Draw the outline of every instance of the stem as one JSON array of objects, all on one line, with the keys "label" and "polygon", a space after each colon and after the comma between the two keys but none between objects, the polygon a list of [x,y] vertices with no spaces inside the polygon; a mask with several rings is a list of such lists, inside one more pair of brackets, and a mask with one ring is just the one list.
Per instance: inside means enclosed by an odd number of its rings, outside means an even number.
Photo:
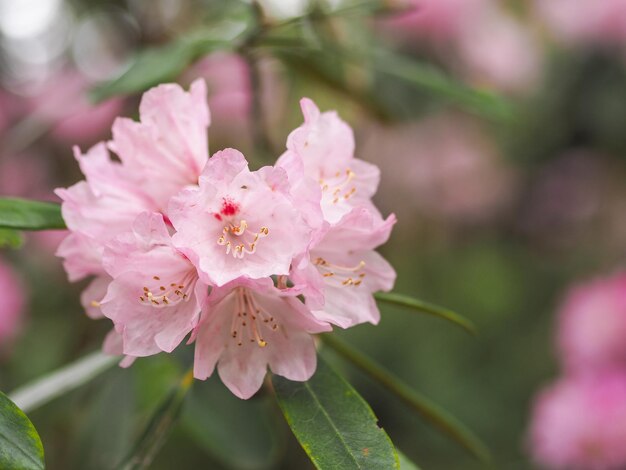
[{"label": "stem", "polygon": [[415,310],[427,314],[441,318],[453,323],[462,328],[467,332],[475,336],[477,332],[475,325],[469,320],[462,316],[452,311],[415,298],[393,292],[385,293],[379,292],[375,294],[375,298],[378,302],[382,302]]},{"label": "stem", "polygon": [[490,455],[488,450],[485,446],[465,425],[429,399],[421,395],[412,389],[392,373],[386,370],[374,361],[335,336],[326,334],[320,336],[323,342],[345,359],[353,364],[373,379],[432,424],[457,442],[474,456],[485,462],[490,461]]},{"label": "stem", "polygon": [[8,395],[10,399],[25,412],[29,412],[68,392],[73,390],[96,377],[111,367],[120,360],[119,356],[106,355],[98,351],[76,361],[41,378],[20,387]]}]

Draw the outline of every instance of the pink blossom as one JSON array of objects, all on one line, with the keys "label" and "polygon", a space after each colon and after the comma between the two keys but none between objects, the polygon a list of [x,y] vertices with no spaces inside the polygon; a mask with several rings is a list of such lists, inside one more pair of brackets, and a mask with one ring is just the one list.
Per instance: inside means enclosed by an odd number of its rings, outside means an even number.
[{"label": "pink blossom", "polygon": [[[391,128],[377,126],[367,130],[368,137],[363,144],[365,157],[382,166],[386,176],[382,183],[383,202],[386,206],[406,211],[405,217],[414,217],[415,212],[456,224],[470,224],[492,219],[502,212],[512,200],[517,186],[516,172],[503,161],[496,148],[477,123],[453,114],[445,113],[421,121]],[[392,160],[386,157],[392,155]]]},{"label": "pink blossom", "polygon": [[154,88],[145,93],[140,104],[140,123],[126,118],[118,118],[113,125],[113,141],[110,146],[119,156],[129,176],[140,181],[142,189],[154,199],[161,210],[166,210],[169,199],[182,188],[188,185],[195,185],[208,159],[208,146],[207,129],[210,123],[210,114],[206,102],[206,86],[203,80],[195,80],[187,93],[177,84],[165,84]]},{"label": "pink blossom", "polygon": [[249,76],[248,64],[240,55],[222,52],[218,52],[206,56],[185,73],[185,77],[201,77],[206,81],[208,90],[208,104],[218,129],[224,130],[230,126],[240,127],[248,120],[252,97]]},{"label": "pink blossom", "polygon": [[[322,190],[321,207],[324,218],[328,223],[335,224],[354,207],[366,205],[371,206],[370,199],[375,194],[380,178],[380,173],[378,167],[362,160],[354,158],[355,145],[353,132],[349,125],[339,118],[335,111],[321,112],[312,100],[305,98],[300,101],[305,123],[290,133],[287,142],[287,151],[278,159],[277,166],[287,168],[295,168],[294,159],[301,159],[305,177],[313,180],[318,183]],[[294,179],[292,174],[290,181]]]},{"label": "pink blossom", "polygon": [[172,200],[169,215],[177,232],[173,237],[175,246],[188,256],[198,269],[200,276],[205,282],[221,286],[241,276],[257,279],[274,275],[288,275],[292,259],[306,249],[311,231],[288,195],[288,182],[286,173],[280,168],[265,167],[252,173],[243,155],[234,149],[227,149],[217,153],[209,160],[200,179],[199,188],[186,190]]},{"label": "pink blossom", "polygon": [[[101,258],[105,245],[118,235],[130,231],[137,216],[144,212],[165,212],[169,198],[185,187],[197,183],[200,172],[208,158],[207,141],[207,128],[210,122],[203,81],[196,81],[188,94],[177,85],[169,84],[156,87],[145,93],[140,106],[141,123],[120,117],[113,126],[114,140],[110,145],[119,155],[121,162],[112,160],[104,143],[97,144],[84,155],[76,148],[75,155],[86,179],[68,188],[57,189],[56,193],[63,201],[62,209],[64,219],[71,232],[58,249],[58,255],[65,259],[64,264],[71,280],[75,281],[90,275],[108,277],[103,268]],[[85,304],[91,315],[97,315],[92,305],[101,299],[85,299]],[[93,282],[104,283],[101,279]]]},{"label": "pink blossom", "polygon": [[253,395],[261,386],[268,366],[274,373],[296,381],[304,381],[310,378],[316,367],[316,351],[312,334],[331,330],[329,325],[316,319],[296,297],[281,293],[268,278],[256,280],[241,278],[223,286],[213,288],[201,320],[194,333],[196,340],[194,376],[199,379],[205,379],[211,375],[216,365],[222,382],[238,397],[246,399]]},{"label": "pink blossom", "polygon": [[22,287],[16,275],[8,264],[0,257],[0,345],[9,343],[15,336],[18,331],[21,324],[25,306],[25,295]]},{"label": "pink blossom", "polygon": [[594,44],[612,44],[621,45],[626,39],[626,0],[583,0],[575,2],[568,0],[535,0],[535,6],[538,15],[548,27],[551,32],[566,43],[581,44],[589,43]]},{"label": "pink blossom", "polygon": [[448,65],[458,70],[460,74],[478,83],[511,92],[525,91],[536,83],[541,71],[541,56],[539,44],[526,26],[496,0],[411,0],[412,9],[382,23],[383,29],[392,36],[401,38],[410,47],[417,48],[427,46]]},{"label": "pink blossom", "polygon": [[121,164],[112,160],[104,144],[100,143],[93,147],[84,155],[75,147],[75,154],[86,180],[77,183],[69,188],[59,188],[55,192],[63,201],[62,207],[63,217],[69,229],[100,240],[105,241],[128,229],[138,214],[145,211],[156,210],[157,204],[146,192],[142,191],[137,178]]},{"label": "pink blossom", "polygon": [[534,407],[530,432],[530,444],[532,453],[538,463],[552,470],[618,470],[626,467],[626,403],[626,375],[621,371],[610,371],[597,377],[577,376],[563,378],[547,388],[538,395]]},{"label": "pink blossom", "polygon": [[124,234],[108,244],[103,257],[105,268],[113,279],[100,305],[103,314],[114,322],[115,328],[122,337],[124,354],[137,357],[152,355],[162,351],[171,352],[195,326],[207,291],[207,286],[199,282],[196,270],[186,257],[173,247],[169,232],[161,214],[143,213],[134,221],[132,233]]},{"label": "pink blossom", "polygon": [[320,241],[312,246],[309,253],[309,262],[302,262],[292,273],[292,279],[298,288],[304,284],[303,291],[307,305],[318,319],[346,328],[365,322],[378,323],[380,314],[372,294],[378,291],[389,291],[393,286],[396,275],[394,270],[384,258],[373,249],[386,242],[396,220],[393,214],[384,221],[379,215],[364,208],[357,208],[344,217],[337,225],[328,230]]},{"label": "pink blossom", "polygon": [[619,273],[610,277],[598,279],[576,286],[568,292],[560,308],[558,327],[558,344],[561,359],[567,369],[571,371],[594,373],[603,368],[618,366],[626,366],[626,314],[626,273]]},{"label": "pink blossom", "polygon": [[392,35],[402,35],[414,38],[430,38],[436,41],[440,41],[457,37],[463,29],[467,21],[470,20],[480,12],[489,0],[408,0],[406,10],[382,22],[385,29]]},{"label": "pink blossom", "polygon": [[525,26],[510,15],[498,8],[491,8],[484,12],[479,20],[467,24],[462,37],[458,40],[457,47],[461,61],[462,74],[481,86],[489,86],[512,92],[527,90],[538,83],[541,71],[541,56],[538,43]]}]

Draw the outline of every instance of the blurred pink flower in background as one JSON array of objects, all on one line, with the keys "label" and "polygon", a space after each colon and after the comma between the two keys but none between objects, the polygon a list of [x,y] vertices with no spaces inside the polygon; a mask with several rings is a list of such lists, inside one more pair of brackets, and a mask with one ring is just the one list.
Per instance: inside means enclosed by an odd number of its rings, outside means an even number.
[{"label": "blurred pink flower in background", "polygon": [[219,52],[206,56],[186,71],[181,81],[184,84],[190,83],[197,78],[204,78],[207,84],[208,105],[213,117],[213,127],[211,131],[211,136],[221,142],[225,133],[227,138],[232,139],[248,132],[252,93],[250,84],[248,63],[239,55],[223,52]]},{"label": "blurred pink flower in background", "polygon": [[0,256],[0,352],[5,352],[7,346],[16,335],[21,324],[25,306],[25,295],[21,285],[16,275],[10,266]]},{"label": "blurred pink flower in background", "polygon": [[529,442],[533,456],[538,463],[552,470],[618,470],[626,467],[626,380],[626,374],[622,371],[608,371],[600,376],[592,378],[588,376],[572,376],[561,379],[541,392],[538,397],[533,411]]},{"label": "blurred pink flower in background", "polygon": [[537,15],[551,33],[564,42],[577,44],[584,43],[609,44],[622,45],[626,39],[626,0],[582,0],[578,1],[564,0],[536,0],[535,5]]},{"label": "blurred pink flower in background", "polygon": [[381,22],[382,27],[391,37],[406,43],[408,46],[419,49],[421,41],[423,46],[428,46],[447,63],[458,70],[461,75],[484,86],[491,86],[505,91],[514,92],[527,90],[537,83],[541,70],[541,55],[539,46],[528,27],[495,0],[412,0],[408,11]]},{"label": "blurred pink flower in background", "polygon": [[490,86],[510,92],[527,90],[538,84],[542,68],[542,60],[538,44],[525,25],[500,9],[493,8],[488,10],[476,21],[467,23],[464,33],[458,42],[457,46],[461,60],[461,72],[465,77],[478,85]]},{"label": "blurred pink flower in background", "polygon": [[383,21],[383,27],[392,35],[407,38],[424,38],[438,41],[454,39],[461,33],[467,21],[478,14],[490,0],[407,0],[405,9],[399,14]]},{"label": "blurred pink flower in background", "polygon": [[395,198],[383,202],[386,206],[393,207],[402,220],[401,211],[413,208],[427,215],[456,223],[479,223],[497,216],[512,201],[516,185],[516,175],[512,168],[507,167],[493,145],[479,127],[470,120],[459,116],[446,114],[425,119],[419,122],[390,128],[377,127],[367,133],[362,157],[381,166],[386,177],[382,180],[382,192],[386,198]]},{"label": "blurred pink flower in background", "polygon": [[218,120],[223,121],[247,119],[250,106],[251,94],[248,65],[242,57],[236,54],[220,52],[209,55],[196,64],[186,73],[195,78],[200,77],[204,78],[207,84],[208,103],[216,124]]},{"label": "blurred pink flower in background", "polygon": [[87,93],[91,84],[86,77],[76,70],[65,68],[50,78],[43,84],[41,90],[31,98],[30,103],[31,111],[36,119],[51,127],[51,135],[64,143],[73,144],[89,144],[108,133],[114,119],[121,113],[124,102],[121,98],[111,99],[98,104],[90,103]]},{"label": "blurred pink flower in background", "polygon": [[576,286],[567,293],[559,312],[557,339],[561,362],[568,371],[594,374],[607,367],[622,366],[626,371],[626,273],[620,273],[611,277],[599,279]]}]

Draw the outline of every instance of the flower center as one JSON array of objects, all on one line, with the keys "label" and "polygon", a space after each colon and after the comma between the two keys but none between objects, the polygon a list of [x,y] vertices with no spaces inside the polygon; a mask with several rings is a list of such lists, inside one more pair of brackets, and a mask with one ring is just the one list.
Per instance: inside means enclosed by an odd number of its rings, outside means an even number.
[{"label": "flower center", "polygon": [[319,182],[323,193],[323,197],[331,199],[333,204],[337,204],[340,200],[348,200],[357,192],[356,187],[350,184],[356,175],[351,169],[347,168],[344,172],[339,171],[334,175],[327,179],[320,178]]},{"label": "flower center", "polygon": [[193,290],[195,283],[192,272],[185,275],[179,282],[162,282],[161,277],[156,275],[152,276],[151,280],[143,287],[143,291],[139,297],[139,302],[156,307],[161,306],[168,306],[175,305],[183,301],[188,301],[190,297],[190,292]]},{"label": "flower center", "polygon": [[321,257],[317,257],[314,262],[320,272],[327,282],[331,283],[335,281],[341,286],[352,286],[357,287],[362,284],[362,281],[366,274],[363,269],[366,263],[364,261],[360,261],[357,265],[351,267],[334,264]]},{"label": "flower center", "polygon": [[252,254],[256,252],[257,245],[260,239],[268,236],[269,232],[268,227],[261,227],[258,232],[253,232],[248,229],[248,225],[246,221],[242,219],[238,224],[231,222],[224,226],[222,235],[217,239],[217,244],[226,247],[226,254],[232,254],[232,257],[242,259],[247,254]]},{"label": "flower center", "polygon": [[233,313],[233,319],[231,327],[231,336],[238,346],[242,346],[246,342],[257,343],[258,346],[263,348],[268,344],[263,333],[276,331],[279,328],[273,316],[270,314],[257,303],[252,293],[247,288],[237,287],[235,293],[235,305]]}]

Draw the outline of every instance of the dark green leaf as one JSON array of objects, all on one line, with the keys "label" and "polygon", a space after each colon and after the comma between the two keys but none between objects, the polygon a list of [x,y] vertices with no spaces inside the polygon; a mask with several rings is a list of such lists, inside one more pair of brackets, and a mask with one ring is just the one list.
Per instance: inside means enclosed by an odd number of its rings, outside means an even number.
[{"label": "dark green leaf", "polygon": [[461,327],[471,334],[476,334],[476,329],[473,323],[469,320],[456,313],[446,309],[420,300],[406,295],[395,293],[385,293],[379,292],[374,295],[377,301],[396,305],[413,309],[423,313],[436,316],[451,322]]},{"label": "dark green leaf", "polygon": [[23,242],[23,238],[20,232],[15,230],[9,229],[0,229],[0,248],[6,247],[13,248],[18,248],[22,246]]},{"label": "dark green leaf", "polygon": [[392,443],[384,430],[377,425],[377,419],[370,407],[351,385],[330,368],[323,360],[319,359],[316,372],[308,382],[293,382],[278,376],[273,376],[273,382],[278,402],[289,425],[305,451],[318,469],[399,469],[399,461]]},{"label": "dark green leaf", "polygon": [[0,392],[0,468],[7,470],[31,470],[44,468],[44,450],[39,436],[33,425],[27,417],[7,396]]},{"label": "dark green leaf", "polygon": [[322,336],[323,342],[360,369],[418,413],[434,426],[457,442],[477,458],[485,462],[490,460],[490,453],[484,444],[463,424],[445,410],[409,387],[402,380],[335,336],[326,334]]},{"label": "dark green leaf", "polygon": [[91,98],[97,102],[118,95],[128,95],[142,92],[160,83],[173,81],[190,65],[196,60],[204,55],[217,50],[233,48],[238,44],[234,41],[247,30],[248,26],[243,20],[236,22],[224,22],[220,28],[196,33],[181,37],[163,46],[143,50],[137,54],[134,61],[126,71],[116,79],[102,84],[94,88],[91,93]]},{"label": "dark green leaf", "polygon": [[257,396],[251,400],[241,400],[236,397],[217,379],[195,383],[186,401],[182,416],[182,425],[196,444],[227,468],[235,468],[239,470],[266,469],[276,468],[278,461],[284,453],[286,445],[286,433],[277,418],[273,396]]},{"label": "dark green leaf", "polygon": [[61,213],[61,208],[59,204],[44,202],[15,198],[0,198],[0,228],[5,228],[17,230],[33,230],[62,229],[66,228]]},{"label": "dark green leaf", "polygon": [[144,431],[134,446],[130,454],[118,468],[125,470],[140,470],[148,468],[154,458],[165,442],[172,428],[177,421],[186,395],[193,382],[193,378],[192,371],[189,371],[172,391],[159,408],[154,413]]}]

